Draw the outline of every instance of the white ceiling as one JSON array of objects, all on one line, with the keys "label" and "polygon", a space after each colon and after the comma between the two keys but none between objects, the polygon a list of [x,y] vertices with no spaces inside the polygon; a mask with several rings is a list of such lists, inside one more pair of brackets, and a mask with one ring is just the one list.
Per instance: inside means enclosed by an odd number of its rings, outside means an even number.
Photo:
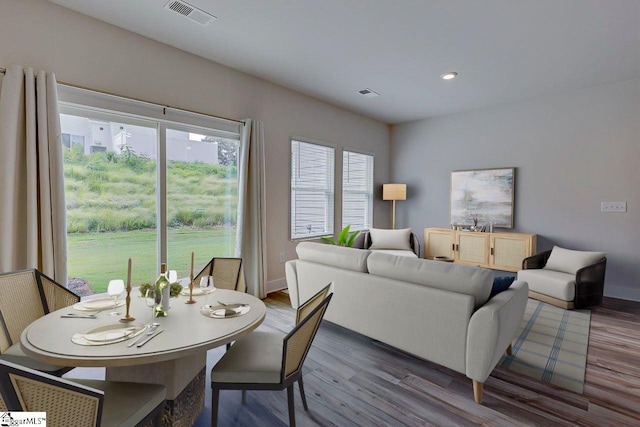
[{"label": "white ceiling", "polygon": [[[164,8],[168,0],[50,0],[66,7],[186,51],[388,123],[396,123],[508,103],[551,93],[640,77],[640,0],[635,0],[351,0],[188,0],[194,5],[218,17],[217,21],[203,27]],[[367,87],[381,94],[379,98],[364,98],[356,92]],[[445,82],[439,76],[448,71],[458,71],[456,80]]]}]

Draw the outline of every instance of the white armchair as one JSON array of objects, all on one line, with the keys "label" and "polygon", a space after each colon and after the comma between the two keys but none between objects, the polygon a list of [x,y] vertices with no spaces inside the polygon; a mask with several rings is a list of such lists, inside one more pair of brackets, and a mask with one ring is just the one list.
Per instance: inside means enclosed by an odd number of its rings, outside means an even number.
[{"label": "white armchair", "polygon": [[523,260],[523,270],[518,272],[518,280],[523,280],[529,283],[529,297],[566,309],[580,308],[601,304],[603,296],[605,272],[606,268],[606,252],[591,252],[568,250],[556,246],[550,251],[546,251]]},{"label": "white armchair", "polygon": [[413,257],[420,257],[420,244],[416,235],[409,229],[404,229],[392,230],[371,228],[369,231],[364,233],[360,248],[387,253],[394,255],[408,256]]}]

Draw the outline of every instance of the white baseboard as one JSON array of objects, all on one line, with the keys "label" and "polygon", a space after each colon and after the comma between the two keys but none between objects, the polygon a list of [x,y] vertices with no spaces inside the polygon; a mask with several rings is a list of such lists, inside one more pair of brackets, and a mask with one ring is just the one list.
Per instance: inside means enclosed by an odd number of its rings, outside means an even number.
[{"label": "white baseboard", "polygon": [[288,288],[285,278],[279,278],[281,279],[272,280],[267,282],[266,289],[267,294],[273,292],[279,291]]},{"label": "white baseboard", "polygon": [[616,286],[605,286],[605,290],[604,295],[608,297],[640,302],[640,289],[636,289],[632,288]]}]

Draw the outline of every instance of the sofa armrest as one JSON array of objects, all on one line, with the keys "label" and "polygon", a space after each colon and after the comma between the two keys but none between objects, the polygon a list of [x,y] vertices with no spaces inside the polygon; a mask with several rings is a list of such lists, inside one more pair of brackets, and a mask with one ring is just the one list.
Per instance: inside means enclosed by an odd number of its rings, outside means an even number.
[{"label": "sofa armrest", "polygon": [[551,253],[551,250],[545,251],[535,255],[528,257],[523,260],[522,267],[523,270],[532,269],[542,269],[546,264],[549,257]]},{"label": "sofa armrest", "polygon": [[357,236],[356,237],[352,246],[352,248],[361,249],[366,249],[365,244],[366,239],[368,235],[368,232],[364,231]]},{"label": "sofa armrest", "polygon": [[410,240],[410,245],[413,251],[417,256],[419,258],[421,258],[420,251],[420,244],[417,236],[415,233],[411,233]]},{"label": "sofa armrest", "polygon": [[467,337],[466,362],[466,376],[482,384],[488,377],[507,348],[512,342],[523,318],[527,303],[528,295],[528,284],[524,281],[515,281],[510,288],[496,295],[476,311],[470,319]]},{"label": "sofa armrest", "polygon": [[606,265],[606,258],[602,258],[599,262],[581,269],[576,272],[576,289],[575,308],[580,308],[594,305],[598,305],[602,303]]},{"label": "sofa armrest", "polygon": [[286,261],[285,268],[285,272],[289,295],[291,304],[294,309],[298,308],[300,304],[296,265],[297,264],[297,260]]}]

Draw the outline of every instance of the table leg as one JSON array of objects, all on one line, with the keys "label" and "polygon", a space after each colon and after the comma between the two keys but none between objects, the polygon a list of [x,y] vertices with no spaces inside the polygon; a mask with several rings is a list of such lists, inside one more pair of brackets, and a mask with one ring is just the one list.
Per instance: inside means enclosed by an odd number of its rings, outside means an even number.
[{"label": "table leg", "polygon": [[206,352],[202,354],[168,361],[136,366],[106,368],[106,379],[110,381],[126,381],[130,382],[162,384],[167,387],[166,403],[163,415],[163,427],[183,427],[192,426],[204,407],[206,367]]}]

